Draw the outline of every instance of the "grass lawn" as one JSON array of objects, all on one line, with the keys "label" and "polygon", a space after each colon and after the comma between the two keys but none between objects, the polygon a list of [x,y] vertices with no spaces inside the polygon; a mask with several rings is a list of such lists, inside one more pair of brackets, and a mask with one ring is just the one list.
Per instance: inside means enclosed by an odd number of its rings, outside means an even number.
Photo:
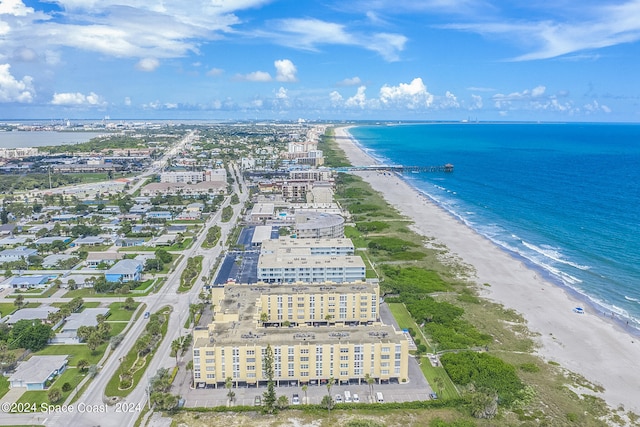
[{"label": "grass lawn", "polygon": [[[433,367],[427,358],[423,358],[420,366],[422,371],[430,385],[435,389],[435,377],[441,377],[444,381],[444,386],[442,390],[435,390],[440,394],[442,398],[457,398],[459,395],[454,385],[446,372],[442,366]],[[389,308],[401,329],[407,329],[412,328],[416,333],[420,334],[421,341],[426,341],[426,338],[405,307],[403,303],[387,303]]]},{"label": "grass lawn", "polygon": [[0,303],[0,316],[3,317],[12,313],[17,309],[13,302],[9,302],[11,303]]},{"label": "grass lawn", "polygon": [[0,398],[4,396],[9,390],[9,384],[8,377],[4,376],[5,375],[0,375]]},{"label": "grass lawn", "polygon": [[[81,373],[76,369],[72,367],[68,367],[60,376],[58,376],[50,388],[57,388],[62,391],[63,384],[69,383],[71,387],[70,391],[62,392],[62,399],[56,403],[59,404],[63,403],[69,395],[85,376],[85,373]],[[39,408],[42,403],[50,403],[47,395],[49,390],[39,390],[37,391],[26,391],[18,400],[19,403],[25,403],[36,404]]]},{"label": "grass lawn", "polygon": [[59,288],[54,285],[45,291],[41,293],[41,291],[36,289],[24,292],[15,292],[7,296],[9,298],[15,298],[19,295],[23,295],[26,298],[46,298],[52,296]]},{"label": "grass lawn", "polygon": [[38,355],[69,355],[69,366],[75,366],[78,361],[83,359],[87,360],[90,364],[97,364],[101,358],[106,348],[106,343],[101,344],[95,352],[91,352],[85,344],[76,344],[50,345],[36,353]]},{"label": "grass lawn", "polygon": [[127,310],[123,308],[124,302],[114,302],[109,305],[110,313],[109,317],[106,319],[109,321],[129,321],[136,309],[140,303],[135,301],[133,310]]},{"label": "grass lawn", "polygon": [[146,296],[154,290],[154,286],[146,292],[122,294],[114,293],[96,293],[93,288],[86,288],[74,290],[69,291],[63,295],[63,298],[73,298],[78,297],[85,298],[90,297],[94,298],[98,297],[111,298],[109,299],[120,298],[135,297]]},{"label": "grass lawn", "polygon": [[145,373],[146,370],[151,359],[154,357],[158,347],[165,336],[168,328],[169,318],[171,311],[170,306],[165,306],[156,313],[163,313],[166,317],[165,321],[161,326],[161,337],[154,349],[146,355],[144,365],[133,374],[133,383],[131,387],[125,390],[119,390],[120,380],[120,373],[128,371],[136,361],[138,353],[135,349],[135,346],[129,351],[121,363],[121,367],[117,370],[109,381],[105,389],[105,395],[110,397],[115,396],[126,397],[133,391],[138,384]]}]

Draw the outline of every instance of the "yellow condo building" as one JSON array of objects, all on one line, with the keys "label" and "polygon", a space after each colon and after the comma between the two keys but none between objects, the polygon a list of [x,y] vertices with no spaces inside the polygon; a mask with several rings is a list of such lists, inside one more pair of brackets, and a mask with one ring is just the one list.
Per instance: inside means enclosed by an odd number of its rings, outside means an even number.
[{"label": "yellow condo building", "polygon": [[263,362],[268,344],[272,348],[274,364],[274,379],[277,384],[323,384],[330,378],[345,382],[364,382],[366,375],[379,382],[394,380],[404,383],[408,378],[408,343],[403,333],[381,323],[378,316],[379,293],[378,285],[364,282],[311,284],[269,285],[261,283],[250,285],[230,285],[212,289],[213,320],[209,327],[194,330],[193,363],[194,384],[198,386],[224,386],[226,378],[231,378],[236,386],[266,384]]}]

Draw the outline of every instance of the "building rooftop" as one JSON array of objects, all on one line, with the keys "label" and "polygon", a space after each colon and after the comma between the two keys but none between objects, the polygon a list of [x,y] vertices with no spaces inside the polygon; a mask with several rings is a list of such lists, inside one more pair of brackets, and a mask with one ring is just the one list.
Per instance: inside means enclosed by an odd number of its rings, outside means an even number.
[{"label": "building rooftop", "polygon": [[10,315],[6,322],[8,324],[14,324],[21,320],[42,320],[47,319],[49,313],[58,311],[58,308],[46,305],[33,308],[23,308]]},{"label": "building rooftop", "polygon": [[362,343],[383,341],[396,342],[392,337],[397,333],[393,327],[380,324],[361,326],[331,326],[315,327],[304,325],[293,327],[259,327],[260,303],[261,295],[289,295],[322,293],[326,294],[367,293],[376,293],[377,285],[359,281],[350,283],[300,283],[284,285],[269,285],[262,283],[247,285],[230,284],[224,287],[222,298],[214,296],[214,322],[196,334],[195,347],[209,346],[219,342],[236,345],[262,343],[274,344],[307,341],[312,345],[340,340]]},{"label": "building rooftop", "polygon": [[9,378],[9,382],[20,382],[23,384],[35,384],[44,383],[51,375],[55,371],[56,371],[64,365],[69,355],[56,355],[54,356],[33,356],[25,362],[19,364],[17,369]]},{"label": "building rooftop", "polygon": [[109,311],[109,308],[85,308],[82,312],[76,313],[72,313],[67,319],[62,329],[63,331],[76,330],[82,326],[96,326],[98,323],[96,319],[96,315],[101,315],[106,316]]}]

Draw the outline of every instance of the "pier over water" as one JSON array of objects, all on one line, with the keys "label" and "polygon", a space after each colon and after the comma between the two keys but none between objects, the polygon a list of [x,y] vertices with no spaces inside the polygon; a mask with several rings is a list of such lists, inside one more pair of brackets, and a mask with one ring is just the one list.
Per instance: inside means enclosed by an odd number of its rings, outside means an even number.
[{"label": "pier over water", "polygon": [[409,172],[413,173],[434,172],[443,172],[450,173],[454,171],[454,164],[446,163],[448,164],[437,166],[414,166],[392,165],[381,165],[359,166],[353,166],[334,168],[329,168],[332,170],[338,172],[368,171],[377,171],[394,172],[405,173]]}]

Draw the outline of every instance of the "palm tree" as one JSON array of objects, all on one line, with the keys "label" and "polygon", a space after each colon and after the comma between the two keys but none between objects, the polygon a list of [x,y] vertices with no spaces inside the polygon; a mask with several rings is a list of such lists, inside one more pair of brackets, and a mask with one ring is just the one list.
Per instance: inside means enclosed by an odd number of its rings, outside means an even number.
[{"label": "palm tree", "polygon": [[228,390],[227,395],[229,403],[230,406],[233,401],[235,396],[235,393],[231,390],[233,383],[232,384],[232,379],[231,377],[227,377],[225,381],[225,386]]},{"label": "palm tree", "polygon": [[373,384],[375,383],[375,379],[369,374],[367,373],[364,378],[367,383],[369,386],[370,394],[373,400]]},{"label": "palm tree", "polygon": [[179,352],[182,348],[182,344],[179,338],[174,340],[173,340],[171,344],[171,352],[175,354],[176,362],[176,367],[178,364],[178,358]]},{"label": "palm tree", "polygon": [[307,394],[308,386],[309,385],[305,384],[302,387],[302,391],[304,392],[305,396],[305,404],[309,403],[308,402]]},{"label": "palm tree", "polygon": [[436,387],[438,395],[440,395],[444,386],[444,380],[442,377],[438,376],[434,378],[433,382],[435,387]]}]

